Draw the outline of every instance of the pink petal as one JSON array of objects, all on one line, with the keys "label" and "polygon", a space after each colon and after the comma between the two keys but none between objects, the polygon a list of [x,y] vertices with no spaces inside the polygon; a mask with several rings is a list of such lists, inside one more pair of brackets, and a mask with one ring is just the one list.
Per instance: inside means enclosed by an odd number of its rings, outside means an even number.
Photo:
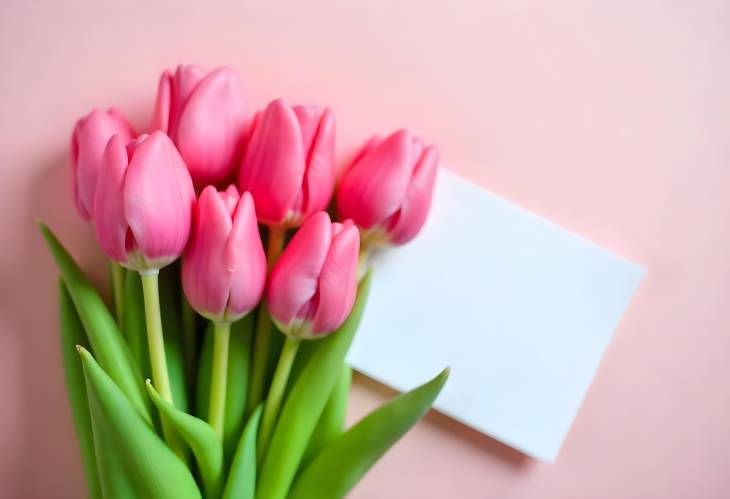
[{"label": "pink petal", "polygon": [[195,198],[192,182],[184,163],[171,141],[164,133],[158,131],[153,133],[138,145],[130,161],[126,178],[124,194],[126,217],[138,246],[146,259],[163,261],[169,263],[180,255],[188,239],[190,230],[191,212]]},{"label": "pink petal", "polygon": [[171,102],[168,134],[175,142],[177,139],[178,129],[181,116],[189,98],[198,84],[206,76],[206,72],[200,67],[193,65],[179,65],[171,82]]},{"label": "pink petal", "polygon": [[299,122],[293,110],[280,99],[269,104],[260,119],[254,132],[241,168],[239,183],[240,191],[250,191],[255,202],[258,217],[265,223],[276,224],[283,222],[294,203],[301,186],[305,168],[305,158]]},{"label": "pink petal", "polygon": [[226,246],[232,227],[231,217],[223,199],[213,186],[208,186],[203,191],[195,207],[194,226],[189,243],[184,254],[182,268],[182,278],[185,294],[192,307],[204,316],[222,319],[224,314],[229,295],[231,279],[225,260]]},{"label": "pink petal", "polygon": [[330,202],[333,193],[335,172],[335,122],[334,115],[328,107],[323,113],[317,132],[309,152],[303,190],[306,194],[301,216],[305,219],[312,213],[326,209]]},{"label": "pink petal", "polygon": [[351,218],[359,226],[369,229],[379,224],[395,213],[400,207],[404,199],[412,173],[414,162],[412,158],[412,140],[408,131],[402,130],[393,134],[367,153],[348,170],[344,174],[337,192],[337,208],[341,218]]},{"label": "pink petal", "polygon": [[329,217],[326,212],[318,212],[308,219],[298,230],[284,251],[272,270],[267,291],[267,304],[272,317],[280,324],[291,324],[299,311],[316,295],[319,277],[329,249],[332,231]]},{"label": "pink petal", "polygon": [[165,70],[160,78],[156,100],[152,120],[150,127],[150,131],[154,131],[159,130],[168,133],[169,129],[172,100],[172,81],[173,77],[171,71]]},{"label": "pink petal", "polygon": [[416,167],[401,209],[394,217],[388,230],[390,242],[394,244],[403,244],[414,238],[422,228],[427,218],[430,209],[433,191],[437,174],[439,158],[439,153],[435,145],[426,149]]},{"label": "pink petal", "polygon": [[122,138],[117,134],[110,139],[106,147],[103,157],[104,168],[100,172],[98,179],[98,188],[95,200],[93,214],[95,229],[98,242],[105,253],[114,261],[123,264],[127,263],[127,253],[125,244],[128,227],[124,207],[124,184],[128,163],[127,152]]},{"label": "pink petal", "polygon": [[357,284],[357,268],[359,257],[359,230],[348,220],[334,237],[321,272],[318,284],[318,307],[312,322],[312,334],[316,336],[329,333],[340,327],[351,311],[355,299]]},{"label": "pink petal", "polygon": [[176,143],[196,185],[217,184],[232,177],[234,168],[240,160],[246,124],[244,104],[238,81],[233,71],[227,68],[218,68],[200,81],[190,95],[182,111],[177,128]]},{"label": "pink petal", "polygon": [[225,262],[226,267],[231,276],[231,285],[227,308],[227,312],[229,320],[235,320],[243,316],[255,308],[260,301],[265,287],[267,264],[266,258],[258,227],[253,199],[249,192],[244,192],[239,201],[238,206],[233,216],[233,227],[226,245]]}]

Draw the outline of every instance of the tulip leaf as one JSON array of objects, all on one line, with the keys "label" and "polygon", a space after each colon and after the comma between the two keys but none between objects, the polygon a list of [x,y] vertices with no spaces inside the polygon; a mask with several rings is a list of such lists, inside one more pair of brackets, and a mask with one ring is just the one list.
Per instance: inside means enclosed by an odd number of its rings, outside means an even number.
[{"label": "tulip leaf", "polygon": [[144,393],[143,380],[134,359],[122,336],[114,319],[97,292],[85,276],[77,264],[47,226],[39,222],[40,229],[61,272],[62,278],[74,304],[93,351],[99,363],[127,397],[135,409],[147,422],[151,421],[148,399]]},{"label": "tulip leaf", "polygon": [[180,294],[178,265],[173,264],[161,269],[159,276],[160,307],[167,365],[174,405],[183,412],[187,412],[188,406],[184,361],[183,356]]},{"label": "tulip leaf", "polygon": [[[248,387],[249,372],[253,322],[252,313],[242,319],[233,323],[231,327],[227,380],[225,415],[223,436],[225,463],[230,462],[238,444],[245,420],[244,416]],[[196,416],[207,421],[208,408],[210,401],[210,391],[213,341],[213,328],[207,328],[200,356],[197,385],[196,404]]]},{"label": "tulip leaf", "polygon": [[222,445],[212,427],[204,421],[186,413],[178,409],[161,397],[154,388],[149,380],[147,380],[147,390],[153,402],[164,416],[187,443],[192,450],[198,464],[204,485],[205,497],[209,499],[215,499],[219,497],[223,483],[223,452]]},{"label": "tulip leaf", "polygon": [[341,373],[327,401],[327,403],[319,419],[309,442],[302,461],[302,466],[305,466],[337,437],[343,433],[347,410],[347,406],[352,377],[352,370],[349,365],[345,364],[341,368]]},{"label": "tulip leaf", "polygon": [[348,350],[357,329],[365,307],[371,280],[369,273],[360,284],[357,298],[349,317],[340,328],[325,338],[318,340],[319,344],[294,384],[283,406],[262,466],[256,495],[257,499],[284,499],[287,494],[316,425],[338,378]]},{"label": "tulip leaf", "polygon": [[144,302],[141,280],[138,272],[125,272],[124,293],[124,317],[122,322],[124,337],[143,377],[148,378],[151,376],[146,329]]},{"label": "tulip leaf", "polygon": [[93,437],[89,408],[82,366],[77,351],[77,345],[85,346],[87,342],[80,320],[64,284],[60,281],[59,286],[60,318],[61,348],[66,384],[73,420],[81,455],[89,496],[93,499],[101,499],[101,490],[97,471]]},{"label": "tulip leaf", "polygon": [[263,410],[263,403],[259,405],[247,422],[243,430],[238,447],[233,458],[223,495],[223,499],[254,499],[255,495],[256,481],[256,461],[257,457],[256,444],[259,424]]},{"label": "tulip leaf", "polygon": [[167,446],[135,408],[113,380],[102,368],[85,348],[79,347],[85,377],[101,486],[104,499],[132,499],[136,498],[155,499],[199,499],[201,495],[193,476],[185,465]]},{"label": "tulip leaf", "polygon": [[419,420],[426,414],[449,376],[447,368],[431,381],[409,392],[396,397],[371,413],[325,448],[300,475],[294,485],[287,499],[308,499],[314,497],[321,499],[334,499],[344,497],[349,491],[381,456]]}]

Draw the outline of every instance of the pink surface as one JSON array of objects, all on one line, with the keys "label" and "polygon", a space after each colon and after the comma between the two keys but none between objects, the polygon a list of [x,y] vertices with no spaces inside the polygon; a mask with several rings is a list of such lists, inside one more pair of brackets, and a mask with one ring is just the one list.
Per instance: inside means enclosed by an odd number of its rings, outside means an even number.
[{"label": "pink surface", "polygon": [[[113,8],[96,3],[4,1],[0,7],[0,133],[0,232],[4,238],[0,261],[0,482],[6,498],[81,497],[82,478],[64,392],[57,339],[54,270],[32,222],[39,215],[49,222],[101,281],[104,272],[91,230],[77,218],[69,192],[68,147],[73,122],[93,107],[119,106],[139,128],[149,121],[160,70],[186,60],[207,66],[228,63],[240,72],[257,107],[273,97],[332,106],[337,116],[341,158],[368,135],[406,125],[439,143],[446,163],[469,178],[648,267],[649,272],[610,349],[555,465],[540,464],[435,413],[394,448],[351,495],[355,498],[687,498],[728,497],[730,450],[730,333],[730,196],[730,119],[730,5],[724,1],[656,2],[488,2],[397,3],[376,0],[335,7],[319,2],[293,8],[282,4],[203,7],[194,1],[125,3]],[[352,420],[389,394],[364,379],[355,384]]]}]

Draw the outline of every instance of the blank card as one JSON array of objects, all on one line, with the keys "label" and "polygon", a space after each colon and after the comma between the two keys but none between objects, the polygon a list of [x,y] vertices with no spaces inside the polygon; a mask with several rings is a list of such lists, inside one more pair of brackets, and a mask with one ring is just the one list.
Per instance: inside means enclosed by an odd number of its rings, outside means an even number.
[{"label": "blank card", "polygon": [[402,247],[385,251],[375,257],[372,289],[363,321],[348,357],[355,369],[398,390],[408,390],[426,381],[448,365],[452,368],[450,377],[434,408],[537,459],[553,462],[582,402],[603,354],[643,275],[643,269],[443,169],[439,175],[429,220],[417,239]]}]

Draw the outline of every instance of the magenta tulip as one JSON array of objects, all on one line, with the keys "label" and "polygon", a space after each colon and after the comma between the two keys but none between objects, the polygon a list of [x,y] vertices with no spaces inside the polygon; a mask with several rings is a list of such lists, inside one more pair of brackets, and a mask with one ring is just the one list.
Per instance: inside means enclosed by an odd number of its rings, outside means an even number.
[{"label": "magenta tulip", "polygon": [[126,143],[132,140],[134,134],[129,124],[122,114],[113,108],[106,111],[94,110],[77,122],[72,135],[71,154],[72,173],[75,204],[81,216],[86,220],[91,219],[94,205],[94,200],[99,172],[101,168],[103,154],[108,141],[115,134],[119,134],[122,141]]},{"label": "magenta tulip", "polygon": [[209,184],[218,184],[232,179],[239,163],[245,132],[245,114],[244,101],[237,77],[231,69],[222,67],[207,74],[200,67],[179,65],[174,75],[168,70],[161,75],[151,129],[165,131],[175,143],[188,168],[196,186],[203,187]]},{"label": "magenta tulip", "polygon": [[334,184],[334,160],[335,126],[333,113],[328,109],[321,110],[311,106],[290,106],[281,100],[274,100],[258,117],[242,165],[239,177],[240,191],[249,191],[254,198],[259,220],[269,225],[294,227],[299,225],[313,213],[325,209],[330,201]]},{"label": "magenta tulip", "polygon": [[430,207],[440,154],[435,146],[428,146],[405,130],[401,130],[382,140],[375,137],[366,144],[351,166],[345,171],[338,188],[336,202],[339,216],[353,220],[361,230],[364,245],[392,244],[397,245],[406,243],[415,237],[425,223]]},{"label": "magenta tulip", "polygon": [[350,220],[343,223],[332,223],[326,212],[319,212],[310,217],[295,234],[272,270],[267,291],[267,302],[272,318],[281,331],[293,337],[312,338],[323,336],[337,329],[349,315],[355,299],[357,282],[357,268],[359,253],[359,232]]},{"label": "magenta tulip", "polygon": [[111,259],[128,268],[142,272],[163,268],[180,256],[189,237],[192,211],[195,195],[191,179],[183,161],[170,139],[163,132],[155,132],[150,135],[143,135],[127,145],[118,133],[110,139],[103,156],[103,166],[99,175],[93,214],[97,237],[102,248]]},{"label": "magenta tulip", "polygon": [[194,210],[194,220],[190,241],[183,255],[182,280],[186,296],[192,307],[202,315],[216,322],[231,322],[239,319],[256,307],[262,297],[266,278],[266,258],[258,228],[253,200],[249,193],[245,191],[241,197],[233,185],[224,192],[219,192],[212,186],[208,186],[202,192]]}]

